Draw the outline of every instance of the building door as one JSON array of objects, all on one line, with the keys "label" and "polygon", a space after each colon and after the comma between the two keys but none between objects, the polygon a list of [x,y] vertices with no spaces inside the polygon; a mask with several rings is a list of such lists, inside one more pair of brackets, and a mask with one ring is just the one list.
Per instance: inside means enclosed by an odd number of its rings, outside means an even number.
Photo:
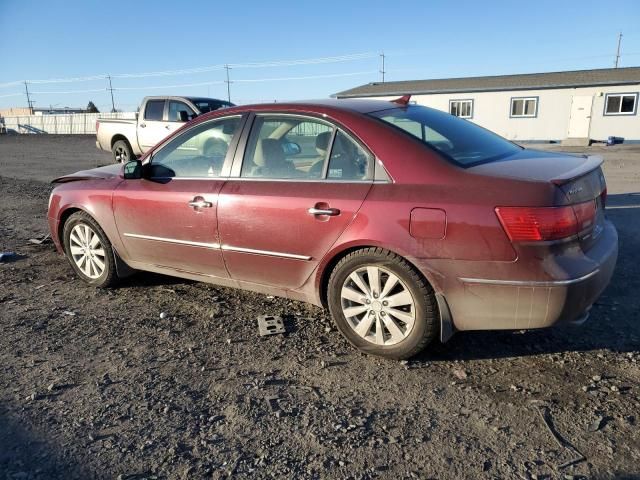
[{"label": "building door", "polygon": [[590,123],[593,98],[592,96],[573,96],[572,99],[571,112],[567,136],[569,138],[589,138]]}]

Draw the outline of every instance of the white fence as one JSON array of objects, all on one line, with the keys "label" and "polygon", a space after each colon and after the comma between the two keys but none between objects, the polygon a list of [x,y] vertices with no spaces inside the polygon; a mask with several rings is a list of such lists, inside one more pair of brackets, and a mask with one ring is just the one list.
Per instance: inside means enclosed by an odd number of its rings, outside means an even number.
[{"label": "white fence", "polygon": [[84,113],[18,116],[11,116],[3,117],[5,128],[12,129],[20,133],[75,134],[96,134],[96,120],[99,118],[105,118],[134,119],[136,114],[133,112],[118,112],[114,113]]}]

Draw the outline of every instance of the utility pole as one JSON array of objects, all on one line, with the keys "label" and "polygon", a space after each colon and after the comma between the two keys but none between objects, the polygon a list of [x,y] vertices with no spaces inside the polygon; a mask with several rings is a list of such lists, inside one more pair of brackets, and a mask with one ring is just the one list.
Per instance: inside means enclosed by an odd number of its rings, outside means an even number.
[{"label": "utility pole", "polygon": [[381,69],[379,72],[381,73],[382,77],[382,83],[386,82],[385,81],[385,72],[386,74],[385,67],[385,55],[383,51],[380,55],[381,59]]},{"label": "utility pole", "polygon": [[228,102],[231,103],[230,89],[230,85],[232,82],[230,81],[229,72],[229,70],[232,68],[227,64],[226,63],[224,67],[226,71],[226,79],[225,83],[227,84],[228,98]]},{"label": "utility pole", "polygon": [[30,116],[32,113],[33,115],[33,103],[30,98],[30,94],[28,88],[28,83],[26,80],[24,83],[25,87],[25,91],[27,99],[29,111]]},{"label": "utility pole", "polygon": [[623,35],[621,31],[618,36],[617,53],[616,52],[615,64],[614,68],[618,68],[619,61],[620,55],[621,40]]},{"label": "utility pole", "polygon": [[109,86],[108,90],[110,91],[112,103],[112,113],[114,113],[116,112],[114,100],[112,84],[111,77],[112,76],[108,75],[107,78],[109,82]]}]

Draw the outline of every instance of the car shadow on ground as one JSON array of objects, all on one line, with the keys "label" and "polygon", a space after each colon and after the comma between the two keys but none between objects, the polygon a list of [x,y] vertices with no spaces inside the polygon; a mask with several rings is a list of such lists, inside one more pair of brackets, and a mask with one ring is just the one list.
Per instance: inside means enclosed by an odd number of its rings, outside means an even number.
[{"label": "car shadow on ground", "polygon": [[70,461],[63,453],[62,447],[52,444],[46,439],[26,430],[14,419],[6,413],[0,404],[0,472],[4,473],[7,478],[52,478],[79,479],[92,478],[91,472],[86,472],[82,466]]},{"label": "car shadow on ground", "polygon": [[637,267],[637,253],[640,249],[640,237],[637,224],[640,220],[640,193],[608,195],[606,215],[616,226],[619,236],[619,254],[616,269],[610,284],[591,310],[590,318],[581,326],[565,325],[547,329],[515,332],[501,331],[460,332],[444,345],[439,344],[417,356],[415,360],[424,362],[518,357],[576,351],[607,350],[618,352],[638,351],[640,347],[640,323],[638,319],[640,300],[636,293],[640,285],[640,271]]}]

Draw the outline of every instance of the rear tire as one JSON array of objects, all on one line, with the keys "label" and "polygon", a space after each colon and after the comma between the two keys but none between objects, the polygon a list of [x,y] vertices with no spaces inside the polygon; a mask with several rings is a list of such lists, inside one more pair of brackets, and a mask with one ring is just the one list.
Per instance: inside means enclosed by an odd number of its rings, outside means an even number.
[{"label": "rear tire", "polygon": [[135,159],[131,148],[129,144],[126,140],[118,140],[113,144],[112,151],[115,163],[125,163],[129,161]]},{"label": "rear tire", "polygon": [[421,274],[402,257],[381,248],[367,248],[352,252],[338,262],[329,279],[327,292],[329,309],[335,323],[347,340],[363,352],[373,355],[397,360],[410,358],[420,352],[438,335],[438,311],[434,291]]},{"label": "rear tire", "polygon": [[79,277],[88,284],[98,287],[106,287],[113,286],[118,280],[112,246],[104,232],[95,220],[85,212],[81,211],[71,215],[65,223],[63,231],[63,241],[65,253],[71,266]]}]

